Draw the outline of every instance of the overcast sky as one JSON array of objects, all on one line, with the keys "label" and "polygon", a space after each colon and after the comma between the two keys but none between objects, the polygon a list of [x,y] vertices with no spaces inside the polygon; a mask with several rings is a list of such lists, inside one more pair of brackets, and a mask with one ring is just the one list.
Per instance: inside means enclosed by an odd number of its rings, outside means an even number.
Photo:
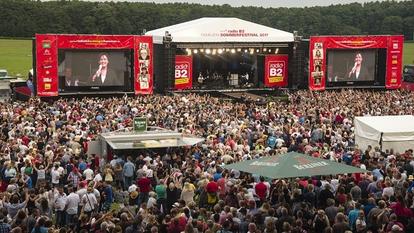
[{"label": "overcast sky", "polygon": [[[211,5],[215,4],[217,5],[228,4],[235,7],[242,6],[252,6],[273,7],[302,7],[309,6],[307,7],[314,6],[327,6],[333,4],[346,4],[356,2],[360,3],[369,2],[374,2],[371,0],[189,0],[185,1],[175,0],[112,0],[115,1],[119,1],[142,2],[152,2],[159,3],[178,2],[195,3],[207,5]],[[93,1],[105,1],[103,0],[90,0]],[[381,0],[379,1],[385,1]]]}]

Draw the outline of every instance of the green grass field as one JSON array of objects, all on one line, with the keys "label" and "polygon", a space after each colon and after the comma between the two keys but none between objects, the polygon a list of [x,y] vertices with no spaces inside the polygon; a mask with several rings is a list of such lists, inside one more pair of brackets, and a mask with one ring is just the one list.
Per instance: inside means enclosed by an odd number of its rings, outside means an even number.
[{"label": "green grass field", "polygon": [[403,53],[403,64],[414,64],[414,42],[410,42],[412,43],[406,43],[404,44]]},{"label": "green grass field", "polygon": [[[8,69],[10,77],[19,74],[26,78],[28,72],[32,67],[32,40],[20,40],[0,39],[0,69]],[[405,64],[414,64],[414,43],[404,43],[403,62]]]},{"label": "green grass field", "polygon": [[28,72],[32,67],[32,40],[20,40],[0,39],[0,69],[7,69],[10,76],[15,76],[18,74],[22,75],[22,77],[26,77]]}]

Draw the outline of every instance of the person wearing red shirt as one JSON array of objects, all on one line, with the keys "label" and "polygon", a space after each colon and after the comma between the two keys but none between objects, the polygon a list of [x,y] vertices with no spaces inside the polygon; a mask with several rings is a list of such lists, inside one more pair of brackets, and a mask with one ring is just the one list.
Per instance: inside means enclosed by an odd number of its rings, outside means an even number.
[{"label": "person wearing red shirt", "polygon": [[255,185],[255,192],[258,197],[259,197],[261,202],[263,202],[265,199],[267,195],[268,188],[266,184],[264,182],[264,177],[260,177],[260,182]]},{"label": "person wearing red shirt", "polygon": [[221,178],[217,180],[217,184],[219,188],[219,197],[222,199],[224,199],[226,194],[226,184],[228,179],[227,177],[227,173],[225,172]]},{"label": "person wearing red shirt", "polygon": [[209,193],[217,193],[217,192],[219,188],[217,183],[211,178],[210,179],[210,180],[208,184],[206,186],[206,191]]},{"label": "person wearing red shirt", "polygon": [[212,179],[214,178],[210,178],[209,181],[209,182],[206,186],[207,198],[207,202],[210,206],[214,206],[218,201],[217,193],[219,188],[217,183]]},{"label": "person wearing red shirt", "polygon": [[30,141],[29,137],[26,135],[24,135],[21,139],[23,144],[26,146],[28,146],[28,145]]},{"label": "person wearing red shirt", "polygon": [[1,180],[0,183],[0,192],[2,193],[6,191],[7,189],[8,184],[7,183],[5,180]]},{"label": "person wearing red shirt", "polygon": [[168,225],[167,232],[170,233],[177,233],[184,232],[186,224],[186,219],[183,217],[182,216],[180,217],[176,216],[178,217],[173,218]]},{"label": "person wearing red shirt", "polygon": [[139,188],[139,194],[137,203],[139,208],[142,203],[146,203],[148,201],[149,197],[149,193],[151,190],[151,180],[148,178],[147,177],[145,173],[144,176],[138,179],[137,181],[137,185]]}]

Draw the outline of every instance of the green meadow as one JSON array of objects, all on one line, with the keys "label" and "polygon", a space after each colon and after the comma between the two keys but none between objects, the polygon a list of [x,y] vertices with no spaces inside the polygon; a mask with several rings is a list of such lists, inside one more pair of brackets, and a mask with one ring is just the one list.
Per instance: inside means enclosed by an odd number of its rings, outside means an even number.
[{"label": "green meadow", "polygon": [[0,39],[0,69],[7,69],[9,73],[9,76],[15,76],[19,74],[23,77],[27,77],[28,72],[32,67],[32,40],[22,40],[4,39]]}]

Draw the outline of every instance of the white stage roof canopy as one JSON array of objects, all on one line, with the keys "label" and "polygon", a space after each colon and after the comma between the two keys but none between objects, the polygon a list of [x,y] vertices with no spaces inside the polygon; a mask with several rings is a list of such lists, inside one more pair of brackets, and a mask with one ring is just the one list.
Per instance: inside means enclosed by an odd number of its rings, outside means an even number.
[{"label": "white stage roof canopy", "polygon": [[161,44],[166,31],[167,31],[171,34],[173,43],[216,43],[229,42],[248,43],[257,42],[261,43],[290,42],[294,42],[294,36],[292,33],[276,29],[236,18],[228,18],[224,17],[218,18],[206,17],[170,26],[146,32],[146,35],[152,35],[156,44]]}]

